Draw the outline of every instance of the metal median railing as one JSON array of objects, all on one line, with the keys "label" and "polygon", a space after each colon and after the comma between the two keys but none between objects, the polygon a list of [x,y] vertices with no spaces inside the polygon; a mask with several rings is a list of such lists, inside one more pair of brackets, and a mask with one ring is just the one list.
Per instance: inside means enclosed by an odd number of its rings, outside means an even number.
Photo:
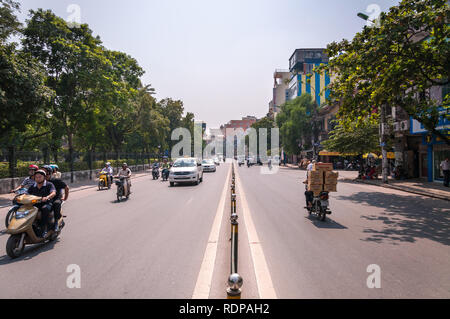
[{"label": "metal median railing", "polygon": [[238,273],[238,220],[237,222],[238,217],[236,209],[236,194],[235,177],[234,164],[232,164],[231,196],[231,215],[230,219],[231,223],[231,256],[230,275],[228,279],[228,283],[227,296],[228,299],[241,299],[241,288],[243,283],[243,279]]}]

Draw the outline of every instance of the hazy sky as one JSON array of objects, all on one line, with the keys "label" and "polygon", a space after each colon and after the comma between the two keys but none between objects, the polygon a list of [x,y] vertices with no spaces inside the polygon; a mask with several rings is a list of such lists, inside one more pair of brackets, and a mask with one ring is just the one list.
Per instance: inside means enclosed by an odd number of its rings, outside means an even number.
[{"label": "hazy sky", "polygon": [[268,111],[268,104],[272,97],[273,73],[275,68],[287,69],[289,58],[296,48],[325,47],[327,43],[345,38],[349,39],[364,26],[365,22],[356,16],[357,12],[371,13],[366,11],[369,5],[376,4],[384,11],[400,1],[393,0],[230,0],[75,0],[21,0],[23,21],[29,9],[39,8],[51,9],[58,15],[66,19],[74,12],[68,12],[69,5],[76,4],[81,10],[81,22],[89,24],[95,35],[99,35],[107,48],[125,52],[136,58],[146,72],[143,78],[145,84],[151,84],[156,90],[158,100],[167,97],[184,100],[185,110],[194,113],[197,120],[204,120],[210,128],[247,115],[264,116]]}]

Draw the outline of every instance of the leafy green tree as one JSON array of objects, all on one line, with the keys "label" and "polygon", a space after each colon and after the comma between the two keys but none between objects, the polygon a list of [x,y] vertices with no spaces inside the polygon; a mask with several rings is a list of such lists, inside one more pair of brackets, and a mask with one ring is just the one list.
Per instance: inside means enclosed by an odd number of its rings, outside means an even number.
[{"label": "leafy green tree", "polygon": [[339,123],[335,126],[334,130],[331,131],[327,140],[322,142],[322,145],[329,151],[339,152],[345,154],[355,154],[359,155],[371,152],[376,152],[379,148],[379,124],[377,120],[367,118],[359,123],[356,121],[346,125]]},{"label": "leafy green tree", "polygon": [[[317,107],[310,94],[304,94],[288,102],[281,106],[281,110],[276,119],[276,123],[280,130],[280,134],[281,144],[287,154],[297,154],[302,150],[311,148],[311,144],[313,133],[313,127],[312,118]],[[303,146],[299,148],[299,144]]]},{"label": "leafy green tree", "polygon": [[[273,118],[267,116],[263,118],[254,123],[251,127],[257,130],[257,151],[259,155],[264,156],[267,154],[265,153],[260,151],[259,147],[260,141],[260,133],[259,129],[263,128],[267,130],[266,141],[267,145],[267,149],[270,153],[271,147],[271,128],[275,128],[275,124],[276,124]],[[246,137],[246,142],[247,148],[249,142],[247,136]]]},{"label": "leafy green tree", "polygon": [[92,32],[85,23],[71,29],[66,21],[53,14],[50,10],[46,11],[40,9],[36,11],[30,10],[30,18],[24,32],[25,37],[23,41],[24,50],[40,60],[45,67],[48,77],[47,84],[57,93],[52,102],[52,116],[63,128],[67,137],[71,172],[73,182],[74,144],[74,135],[80,132],[81,125],[87,121],[92,114],[104,114],[114,108],[112,121],[112,125],[107,126],[109,134],[114,140],[113,147],[117,150],[123,141],[125,134],[124,130],[116,130],[120,127],[131,126],[129,118],[124,117],[130,113],[128,109],[130,96],[138,86],[140,77],[143,73],[136,61],[125,54],[104,49],[99,38],[93,36]]},{"label": "leafy green tree", "polygon": [[5,42],[11,35],[16,34],[20,31],[21,24],[18,19],[15,12],[19,10],[20,6],[18,2],[11,0],[0,0],[0,42]]},{"label": "leafy green tree", "polygon": [[6,147],[9,153],[9,160],[10,176],[15,177],[16,157],[16,151],[18,146],[22,145],[28,140],[34,138],[36,134],[30,134],[29,125],[43,117],[46,111],[45,104],[52,97],[52,92],[45,84],[46,73],[40,64],[28,54],[17,48],[17,44],[13,42],[8,42],[8,38],[14,34],[20,32],[21,25],[14,12],[20,8],[17,2],[6,0],[0,2],[0,122],[0,144]]},{"label": "leafy green tree", "polygon": [[[380,14],[379,27],[366,27],[350,41],[344,40],[338,43],[334,42],[327,46],[327,53],[330,58],[330,63],[319,68],[336,75],[335,81],[330,85],[331,99],[341,103],[339,114],[345,126],[357,120],[362,120],[372,113],[377,112],[383,107],[401,107],[410,116],[424,125],[424,127],[450,144],[449,138],[436,129],[440,116],[439,111],[440,101],[434,99],[430,93],[432,87],[442,88],[449,85],[450,59],[450,42],[448,41],[450,33],[450,12],[447,0],[402,0],[399,5],[391,7],[389,12]],[[442,104],[447,109],[449,100],[448,95]]]}]

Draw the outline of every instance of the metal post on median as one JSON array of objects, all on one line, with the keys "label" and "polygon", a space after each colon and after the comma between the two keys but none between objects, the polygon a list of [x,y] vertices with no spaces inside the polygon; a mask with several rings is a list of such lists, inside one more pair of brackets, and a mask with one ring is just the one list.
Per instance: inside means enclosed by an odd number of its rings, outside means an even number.
[{"label": "metal post on median", "polygon": [[231,225],[231,242],[230,275],[228,279],[227,298],[230,299],[241,299],[241,288],[243,283],[243,279],[238,273],[238,217],[236,208],[235,175],[234,170],[234,166],[232,163],[232,170],[231,193],[231,215],[230,219]]},{"label": "metal post on median", "polygon": [[233,213],[230,218],[231,222],[231,227],[232,231],[231,238],[231,260],[230,275],[228,279],[228,283],[227,296],[228,299],[241,299],[241,288],[243,283],[243,279],[238,273],[238,224],[237,219],[238,217],[236,213]]}]

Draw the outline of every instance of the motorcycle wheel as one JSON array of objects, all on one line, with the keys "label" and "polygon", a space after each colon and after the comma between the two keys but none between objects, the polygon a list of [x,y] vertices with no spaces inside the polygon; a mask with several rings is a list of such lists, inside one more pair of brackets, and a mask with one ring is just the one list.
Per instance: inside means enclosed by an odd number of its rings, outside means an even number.
[{"label": "motorcycle wheel", "polygon": [[10,209],[7,214],[5,220],[5,224],[6,228],[8,228],[11,221],[13,217],[15,212],[17,209],[13,207],[13,208]]},{"label": "motorcycle wheel", "polygon": [[21,235],[13,235],[9,237],[9,238],[6,245],[6,251],[8,256],[14,259],[20,257],[20,256],[23,252],[25,245],[23,245],[21,249],[18,249],[18,247],[20,243]]},{"label": "motorcycle wheel", "polygon": [[325,210],[321,207],[320,208],[319,214],[318,216],[320,221],[322,221],[322,222],[326,220],[326,214]]}]

